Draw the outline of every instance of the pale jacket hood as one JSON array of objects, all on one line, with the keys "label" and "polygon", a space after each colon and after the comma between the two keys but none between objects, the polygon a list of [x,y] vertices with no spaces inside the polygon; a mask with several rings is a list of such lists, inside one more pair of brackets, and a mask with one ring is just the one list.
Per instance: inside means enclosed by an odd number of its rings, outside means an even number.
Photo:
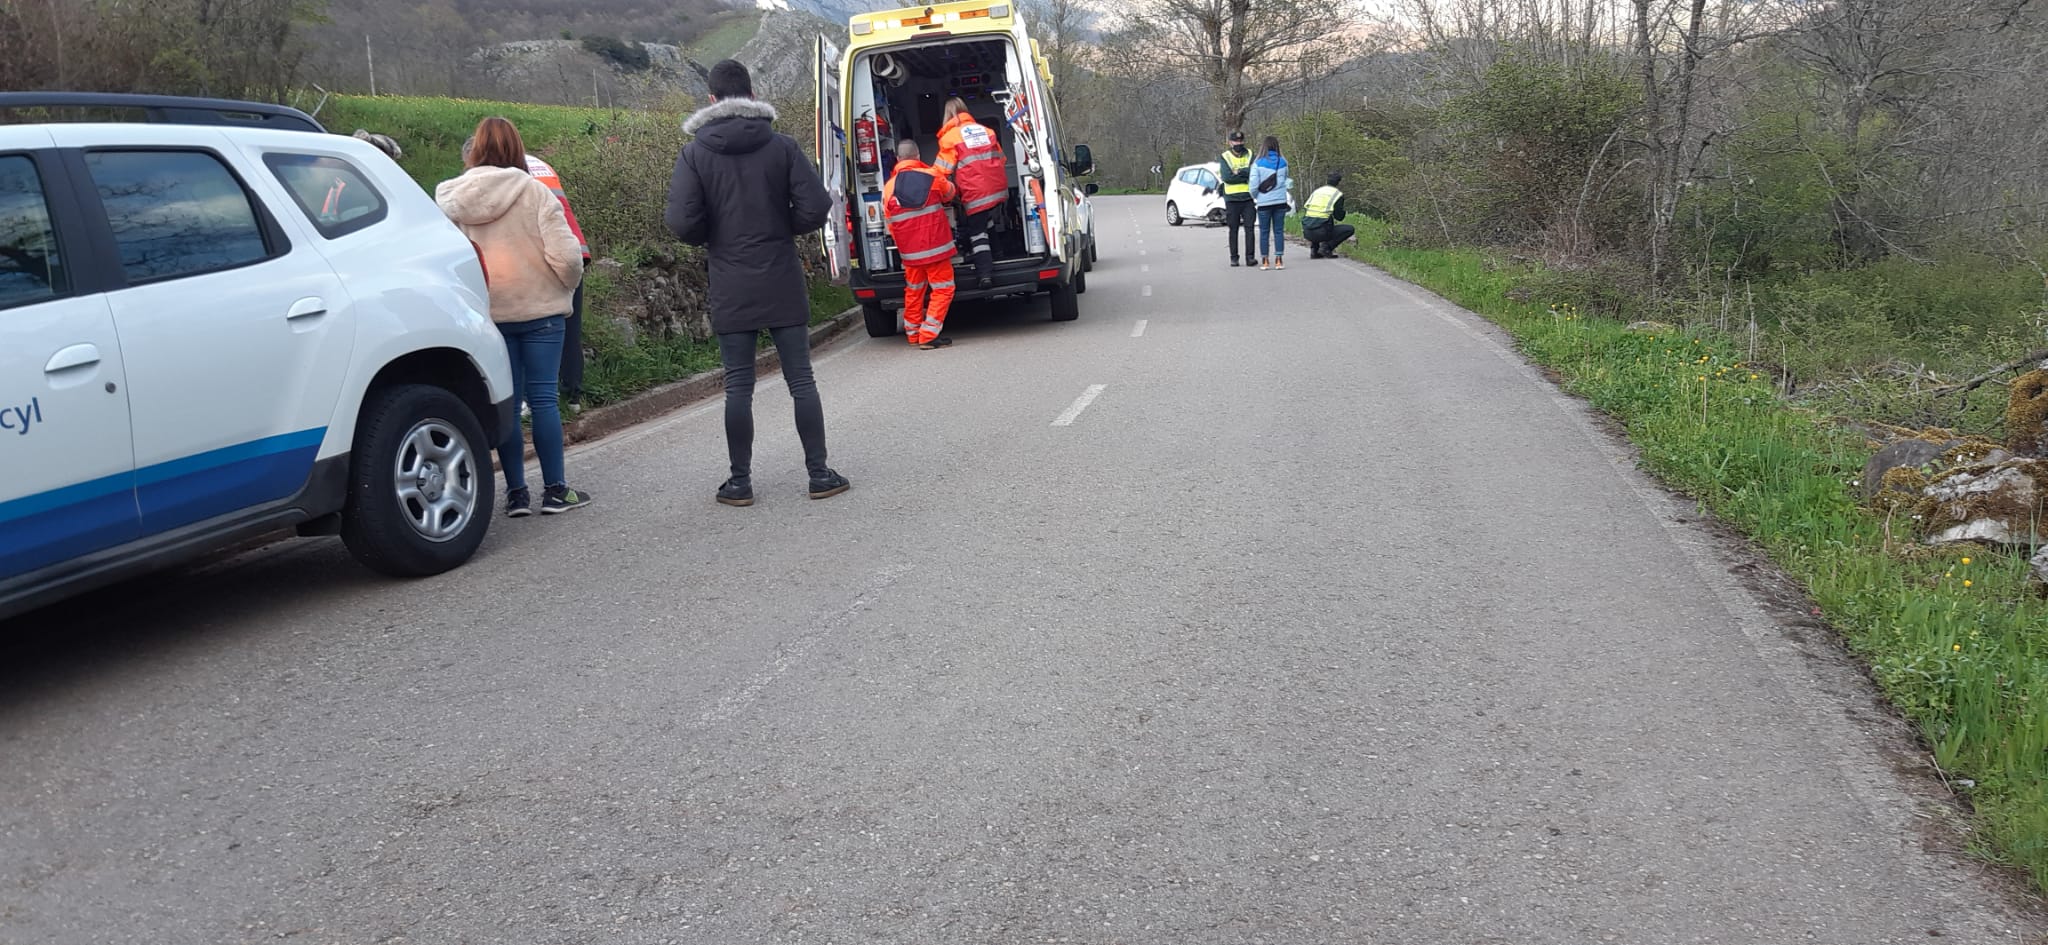
[{"label": "pale jacket hood", "polygon": [[441,182],[436,189],[436,201],[451,220],[461,225],[480,226],[495,222],[512,210],[524,193],[537,184],[529,172],[523,169],[491,167],[476,167],[468,170],[456,178]]},{"label": "pale jacket hood", "polygon": [[756,118],[774,121],[780,116],[775,108],[768,103],[748,98],[728,98],[710,104],[686,117],[681,128],[688,134],[696,134],[708,123],[727,118]]}]

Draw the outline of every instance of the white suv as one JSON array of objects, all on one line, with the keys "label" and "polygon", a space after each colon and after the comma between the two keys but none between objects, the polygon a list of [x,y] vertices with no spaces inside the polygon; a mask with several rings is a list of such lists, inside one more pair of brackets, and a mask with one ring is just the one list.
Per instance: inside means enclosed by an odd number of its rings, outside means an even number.
[{"label": "white suv", "polygon": [[493,510],[492,446],[518,422],[505,345],[487,316],[486,277],[472,245],[392,160],[365,142],[326,133],[308,115],[276,106],[160,97],[5,93],[0,112],[72,108],[139,113],[142,122],[0,124],[0,618],[121,577],[280,528],[341,536],[358,561],[397,577],[438,573],[466,562],[484,538]]}]

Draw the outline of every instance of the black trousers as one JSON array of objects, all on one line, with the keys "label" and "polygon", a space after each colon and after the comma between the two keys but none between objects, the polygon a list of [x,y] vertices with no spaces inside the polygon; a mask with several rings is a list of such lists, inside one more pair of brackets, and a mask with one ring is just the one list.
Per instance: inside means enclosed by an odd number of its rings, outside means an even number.
[{"label": "black trousers", "polygon": [[977,279],[991,277],[993,268],[992,253],[988,229],[996,214],[1005,207],[1000,203],[985,210],[965,215],[960,226],[960,239],[967,244],[965,248],[972,262]]},{"label": "black trousers", "polygon": [[584,349],[581,341],[584,306],[584,287],[580,282],[573,296],[572,310],[566,319],[559,378],[559,400],[566,404],[579,404],[583,400],[584,364]]},{"label": "black trousers", "polygon": [[1257,259],[1254,249],[1254,241],[1256,229],[1256,206],[1254,201],[1248,199],[1243,201],[1227,200],[1224,205],[1224,219],[1228,232],[1230,258],[1234,261],[1240,259],[1238,247],[1238,234],[1241,226],[1243,233],[1243,258],[1249,260]]},{"label": "black trousers", "polygon": [[[782,373],[794,403],[795,423],[805,456],[806,468],[814,479],[827,471],[824,416],[811,365],[808,326],[799,325],[768,330],[779,356]],[[726,394],[724,415],[732,478],[743,480],[750,478],[754,426],[752,406],[756,375],[756,348],[759,332],[733,332],[718,334]]]},{"label": "black trousers", "polygon": [[1313,254],[1334,255],[1340,245],[1354,236],[1356,232],[1355,227],[1345,224],[1325,222],[1318,226],[1304,226],[1304,236],[1310,243]]}]

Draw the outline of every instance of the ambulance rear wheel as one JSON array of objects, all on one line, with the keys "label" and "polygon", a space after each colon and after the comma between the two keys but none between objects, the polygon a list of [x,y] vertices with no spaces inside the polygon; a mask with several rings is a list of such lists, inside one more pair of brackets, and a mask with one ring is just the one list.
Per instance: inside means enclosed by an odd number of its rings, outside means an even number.
[{"label": "ambulance rear wheel", "polygon": [[862,301],[861,307],[866,329],[870,337],[877,338],[891,337],[897,333],[897,318],[893,313],[885,309],[878,301]]},{"label": "ambulance rear wheel", "polygon": [[1054,287],[1051,291],[1051,320],[1057,322],[1077,320],[1079,313],[1078,302],[1079,286],[1083,277],[1077,274],[1071,281]]}]

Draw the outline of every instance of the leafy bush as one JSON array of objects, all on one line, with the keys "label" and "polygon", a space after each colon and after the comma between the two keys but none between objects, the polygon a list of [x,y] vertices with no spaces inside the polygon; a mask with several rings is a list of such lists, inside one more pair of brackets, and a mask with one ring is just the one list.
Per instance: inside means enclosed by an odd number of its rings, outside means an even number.
[{"label": "leafy bush", "polygon": [[1622,131],[1639,104],[1639,88],[1612,62],[1593,58],[1570,67],[1511,53],[1495,61],[1475,87],[1453,99],[1444,110],[1444,119],[1457,129],[1458,161],[1454,167],[1469,178],[1473,193],[1480,201],[1475,218],[1485,224],[1473,236],[1485,242],[1516,242],[1530,239],[1561,222],[1610,241],[1624,240],[1631,230],[1629,189],[1605,185],[1623,162]]}]

